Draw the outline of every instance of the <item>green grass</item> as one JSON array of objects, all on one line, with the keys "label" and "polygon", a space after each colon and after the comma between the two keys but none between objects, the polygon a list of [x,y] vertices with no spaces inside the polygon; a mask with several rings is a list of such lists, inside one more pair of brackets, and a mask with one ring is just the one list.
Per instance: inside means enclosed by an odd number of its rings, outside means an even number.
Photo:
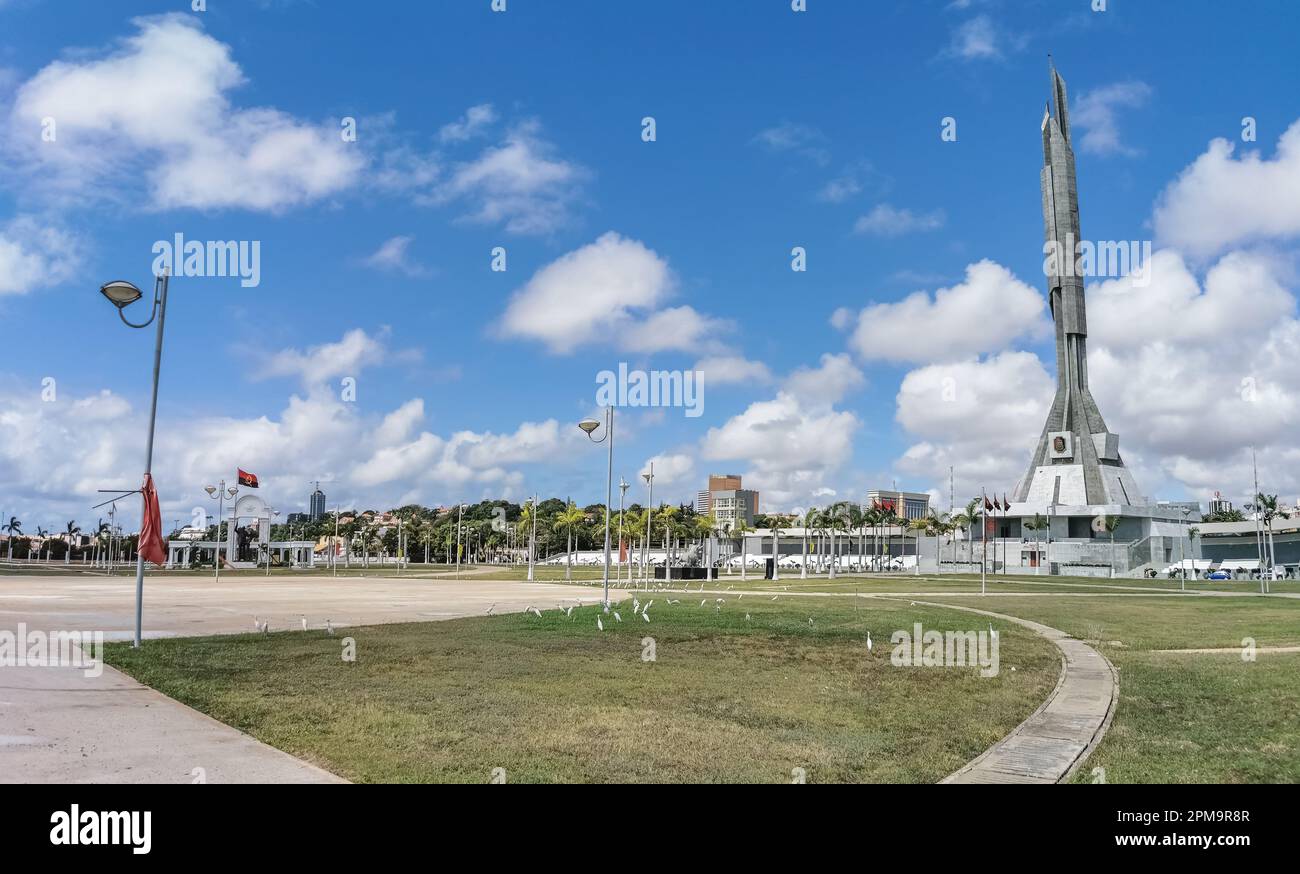
[{"label": "green grass", "polygon": [[1112,726],[1095,752],[1075,776],[1078,782],[1091,782],[1093,768],[1104,767],[1108,783],[1192,782],[1298,782],[1300,776],[1300,653],[1257,653],[1255,662],[1244,662],[1238,652],[1219,654],[1165,654],[1154,650],[1241,647],[1243,638],[1253,637],[1258,647],[1300,645],[1300,601],[1285,599],[1224,598],[998,599],[980,607],[1045,623],[1095,643],[1119,670],[1120,700]]},{"label": "green grass", "polygon": [[[685,598],[675,606],[656,593],[649,625],[631,616],[630,604],[617,605],[625,621],[596,630],[597,607],[576,609],[572,620],[551,609],[539,618],[524,614],[348,629],[331,638],[319,632],[155,640],[140,650],[110,644],[107,660],[146,683],[264,741],[359,782],[487,781],[493,768],[505,768],[510,782],[790,781],[793,768],[804,768],[809,782],[934,782],[999,740],[1038,706],[1057,681],[1060,656],[1053,645],[1017,625],[1001,626],[1001,672],[986,680],[973,668],[902,668],[889,664],[889,633],[917,621],[938,630],[981,630],[985,620],[955,611],[852,599],[729,599],[721,612]],[[339,656],[344,635],[356,638],[357,662],[345,664]],[[643,637],[654,638],[657,661],[643,661]],[[865,631],[872,630],[875,651],[865,649]]]}]

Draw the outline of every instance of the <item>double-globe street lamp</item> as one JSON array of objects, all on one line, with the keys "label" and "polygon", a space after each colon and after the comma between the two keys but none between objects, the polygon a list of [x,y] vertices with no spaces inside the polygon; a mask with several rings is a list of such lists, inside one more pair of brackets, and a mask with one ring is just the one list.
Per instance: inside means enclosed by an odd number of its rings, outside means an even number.
[{"label": "double-globe street lamp", "polygon": [[593,436],[602,423],[594,418],[588,418],[581,421],[578,426],[593,443],[608,442],[607,483],[607,495],[605,505],[605,523],[603,588],[604,596],[603,600],[604,612],[608,613],[610,608],[609,595],[609,585],[611,558],[611,534],[610,525],[611,521],[612,483],[613,433],[613,405],[606,407],[604,436],[598,439]]},{"label": "double-globe street lamp", "polygon": [[[129,327],[140,329],[147,327],[157,320],[152,376],[152,389],[149,424],[146,448],[145,477],[151,476],[152,457],[155,428],[159,377],[168,290],[169,274],[165,269],[155,280],[154,296],[149,320],[139,324],[133,323],[125,318],[124,309],[144,296],[143,292],[132,283],[122,280],[111,281],[101,286],[100,291],[117,309],[122,322]],[[142,603],[144,568],[144,557],[137,548],[136,589],[136,617],[134,647],[140,648],[142,635]]]},{"label": "double-globe street lamp", "polygon": [[223,478],[217,486],[206,486],[205,490],[210,498],[218,500],[218,520],[216,538],[216,544],[214,550],[214,582],[219,582],[219,574],[221,559],[221,529],[224,513],[224,500],[228,495],[232,500],[238,495],[238,488],[234,486],[228,488]]}]

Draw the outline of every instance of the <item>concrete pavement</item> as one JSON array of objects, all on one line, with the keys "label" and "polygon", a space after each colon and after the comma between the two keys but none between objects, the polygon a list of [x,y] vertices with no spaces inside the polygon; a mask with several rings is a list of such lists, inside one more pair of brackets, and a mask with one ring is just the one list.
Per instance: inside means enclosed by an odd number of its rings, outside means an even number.
[{"label": "concrete pavement", "polygon": [[[107,667],[96,677],[76,667],[0,667],[0,783],[196,782],[225,783],[343,782],[337,776],[259,742]],[[321,628],[328,619],[334,626],[437,620],[496,612],[600,600],[600,589],[542,583],[422,580],[367,577],[228,577],[216,585],[207,577],[148,576],[145,589],[144,630],[145,638],[251,632],[255,620],[268,622],[272,630],[300,629],[304,615],[312,628]],[[30,631],[103,631],[106,639],[131,639],[134,619],[134,579],[79,575],[59,576],[0,576],[0,630],[16,631],[20,622]]]}]

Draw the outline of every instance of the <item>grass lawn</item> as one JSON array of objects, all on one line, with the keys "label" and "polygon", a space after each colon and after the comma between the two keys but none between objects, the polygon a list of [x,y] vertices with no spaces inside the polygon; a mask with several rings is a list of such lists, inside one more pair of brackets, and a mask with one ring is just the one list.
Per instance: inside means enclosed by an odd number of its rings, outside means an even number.
[{"label": "grass lawn", "polygon": [[1179,654],[1154,652],[1165,649],[1240,647],[1244,637],[1253,637],[1258,647],[1300,645],[1300,601],[1285,599],[1226,598],[998,599],[986,608],[1039,621],[1096,643],[1120,672],[1120,696],[1114,722],[1096,752],[1076,775],[1077,782],[1090,782],[1092,767],[1105,767],[1107,782],[1300,782],[1300,653],[1256,653],[1256,662],[1244,662],[1238,652],[1221,654]]},{"label": "grass lawn", "polygon": [[[109,644],[107,661],[176,699],[356,782],[487,781],[494,768],[505,768],[510,782],[790,781],[795,768],[805,769],[808,782],[934,782],[999,740],[1041,704],[1057,680],[1060,656],[1053,645],[1017,625],[1001,625],[1001,670],[997,678],[981,679],[976,668],[892,667],[888,635],[919,620],[927,629],[968,631],[986,628],[986,620],[956,611],[846,598],[729,598],[720,612],[683,595],[656,593],[649,624],[631,616],[630,603],[617,605],[624,619],[596,629],[597,606],[575,609],[572,620],[555,610],[431,623],[350,628],[333,638],[318,632],[154,640],[140,650]],[[356,638],[356,662],[340,659],[343,635]],[[657,660],[642,660],[645,637],[653,637]],[[876,646],[869,653],[864,643],[868,629]]]}]

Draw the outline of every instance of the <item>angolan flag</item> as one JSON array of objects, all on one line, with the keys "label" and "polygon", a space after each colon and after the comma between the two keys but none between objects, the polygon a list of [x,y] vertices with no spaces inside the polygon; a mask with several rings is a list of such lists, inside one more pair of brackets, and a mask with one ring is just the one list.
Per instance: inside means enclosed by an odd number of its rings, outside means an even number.
[{"label": "angolan flag", "polygon": [[240,486],[255,488],[259,487],[258,479],[256,475],[245,471],[242,469],[238,469],[238,482]]}]

